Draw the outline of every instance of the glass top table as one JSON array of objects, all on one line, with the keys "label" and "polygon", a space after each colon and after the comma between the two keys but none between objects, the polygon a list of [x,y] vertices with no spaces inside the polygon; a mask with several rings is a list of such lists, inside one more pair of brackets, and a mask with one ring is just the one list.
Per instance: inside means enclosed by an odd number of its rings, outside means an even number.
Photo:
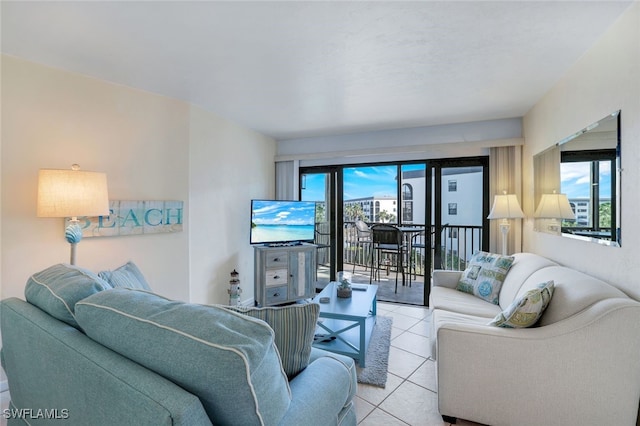
[{"label": "glass top table", "polygon": [[[331,282],[312,300],[320,305],[320,317],[313,346],[322,349],[352,357],[358,362],[360,367],[365,367],[365,357],[372,331],[376,321],[377,285],[357,284],[352,284],[352,298],[337,298],[336,282]],[[320,299],[325,297],[329,298],[329,303],[321,303]]]}]

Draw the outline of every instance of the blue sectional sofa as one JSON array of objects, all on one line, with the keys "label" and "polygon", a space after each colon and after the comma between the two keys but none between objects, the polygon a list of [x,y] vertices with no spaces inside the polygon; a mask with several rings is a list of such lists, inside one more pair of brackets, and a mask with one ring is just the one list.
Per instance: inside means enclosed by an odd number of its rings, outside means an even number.
[{"label": "blue sectional sofa", "polygon": [[[30,278],[25,291],[27,301],[11,297],[0,303],[2,334],[2,364],[7,374],[11,399],[9,424],[43,424],[53,418],[64,419],[64,425],[208,425],[212,424],[275,425],[356,425],[356,418],[353,400],[357,387],[354,361],[349,358],[305,346],[301,355],[305,365],[292,372],[283,364],[290,363],[276,346],[275,332],[265,321],[221,307],[197,305],[168,300],[145,290],[116,289],[90,272],[66,265],[57,265]],[[312,306],[302,315],[317,315]]]}]

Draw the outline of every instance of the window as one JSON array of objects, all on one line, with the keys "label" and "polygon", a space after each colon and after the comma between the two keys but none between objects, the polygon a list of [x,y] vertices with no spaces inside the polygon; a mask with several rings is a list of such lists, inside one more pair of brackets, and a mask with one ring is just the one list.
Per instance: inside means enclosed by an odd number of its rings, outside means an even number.
[{"label": "window", "polygon": [[448,231],[448,237],[450,238],[457,239],[458,237],[458,229],[456,228],[449,228]]},{"label": "window", "polygon": [[448,180],[448,191],[451,192],[457,192],[457,180]]},{"label": "window", "polygon": [[616,200],[616,184],[614,174],[615,169],[616,153],[615,149],[602,149],[587,151],[561,151],[561,192],[566,193],[571,203],[575,203],[576,220],[563,220],[563,232],[570,232],[580,235],[602,234],[602,239],[607,232],[610,236],[615,229],[615,219],[611,213],[612,200]]},{"label": "window", "polygon": [[457,215],[457,203],[448,203],[448,214],[451,215]]},{"label": "window", "polygon": [[412,185],[408,184],[402,184],[402,197],[403,201],[402,206],[402,221],[405,223],[413,223],[413,189]]}]

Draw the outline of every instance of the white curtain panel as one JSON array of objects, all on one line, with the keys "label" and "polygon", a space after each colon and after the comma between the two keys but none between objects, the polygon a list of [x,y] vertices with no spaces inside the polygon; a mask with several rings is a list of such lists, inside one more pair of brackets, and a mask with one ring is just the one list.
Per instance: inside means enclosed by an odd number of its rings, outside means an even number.
[{"label": "white curtain panel", "polygon": [[297,168],[294,161],[281,161],[275,163],[276,191],[276,200],[298,200],[297,181]]},{"label": "white curtain panel", "polygon": [[[522,180],[521,176],[522,158],[522,150],[521,146],[507,146],[505,147],[495,147],[490,149],[490,174],[489,179],[490,203],[493,203],[494,196],[501,194],[505,191],[509,194],[515,194],[522,207]],[[510,219],[510,228],[507,241],[507,253],[511,254],[522,251],[522,219]],[[490,251],[496,253],[502,253],[501,245],[502,237],[497,220],[490,220]]]}]

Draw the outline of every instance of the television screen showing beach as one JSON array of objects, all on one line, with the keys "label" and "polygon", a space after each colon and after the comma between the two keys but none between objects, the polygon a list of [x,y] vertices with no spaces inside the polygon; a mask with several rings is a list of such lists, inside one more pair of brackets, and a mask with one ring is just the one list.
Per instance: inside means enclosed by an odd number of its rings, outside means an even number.
[{"label": "television screen showing beach", "polygon": [[281,242],[304,241],[314,241],[315,219],[315,202],[285,201],[272,201],[252,200],[251,240],[252,244]]}]

